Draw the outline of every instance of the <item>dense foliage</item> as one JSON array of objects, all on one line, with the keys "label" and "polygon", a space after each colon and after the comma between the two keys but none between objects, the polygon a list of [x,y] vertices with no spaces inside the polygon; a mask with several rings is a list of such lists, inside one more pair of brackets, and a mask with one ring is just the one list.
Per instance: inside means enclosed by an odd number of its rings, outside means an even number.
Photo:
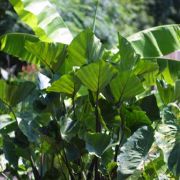
[{"label": "dense foliage", "polygon": [[86,28],[73,37],[69,23],[66,24],[53,5],[47,0],[10,0],[16,12],[23,22],[34,30],[35,35],[28,33],[8,33],[0,36],[0,51],[18,58],[29,65],[23,67],[23,71],[16,76],[7,71],[3,73],[0,83],[0,172],[2,177],[25,179],[113,179],[178,179],[180,175],[180,111],[179,107],[180,95],[180,62],[170,59],[165,59],[165,55],[180,49],[180,25],[164,25],[142,31],[126,38],[118,33],[118,46],[109,50],[105,49],[103,42],[98,39],[95,34],[94,24]]}]

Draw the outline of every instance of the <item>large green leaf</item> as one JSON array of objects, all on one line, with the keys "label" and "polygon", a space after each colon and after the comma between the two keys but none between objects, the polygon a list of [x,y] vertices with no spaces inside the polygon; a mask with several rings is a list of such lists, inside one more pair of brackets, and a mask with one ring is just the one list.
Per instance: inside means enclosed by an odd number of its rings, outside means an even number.
[{"label": "large green leaf", "polygon": [[74,76],[69,74],[66,74],[62,76],[61,75],[60,79],[59,79],[56,81],[52,83],[51,87],[48,88],[47,91],[55,92],[59,92],[68,94],[72,95],[78,91],[79,87],[79,83],[75,78]]},{"label": "large green leaf", "polygon": [[121,72],[112,80],[110,84],[111,90],[116,102],[119,101],[126,100],[135,96],[139,94],[144,91],[144,89],[141,82],[140,81],[136,76],[131,73],[127,72]]},{"label": "large green leaf", "polygon": [[154,137],[153,129],[147,126],[142,126],[144,127],[139,128],[127,141],[122,147],[120,150],[120,154],[118,157],[118,179],[124,180],[125,179],[129,176],[133,174],[137,169],[140,164],[144,161],[151,147],[154,140],[153,135]]},{"label": "large green leaf", "polygon": [[83,67],[79,70],[78,70],[76,74],[77,76],[86,87],[95,92],[100,91],[110,82],[116,72],[116,70],[109,64],[108,63],[101,60],[102,61],[95,62]]},{"label": "large green leaf", "polygon": [[0,81],[0,99],[9,106],[14,106],[25,99],[32,91],[35,87],[34,83],[30,82],[11,82],[9,83],[5,81],[1,80]]},{"label": "large green leaf", "polygon": [[120,69],[123,70],[131,70],[134,66],[136,62],[139,57],[140,56],[136,54],[135,51],[130,43],[127,39],[119,35],[118,34],[119,40],[119,51],[121,59],[120,64]]},{"label": "large green leaf", "polygon": [[31,53],[35,56],[46,66],[54,72],[59,72],[60,70],[60,68],[63,64],[65,60],[66,54],[66,45],[58,43],[52,43],[40,42],[41,41],[34,43],[30,42],[26,42],[25,44],[25,48]]},{"label": "large green leaf", "polygon": [[138,108],[133,107],[131,108],[127,108],[123,107],[125,108],[121,108],[121,114],[123,115],[121,115],[125,122],[126,122],[126,126],[134,132],[136,130],[140,127],[146,125],[151,125],[151,121],[150,120],[144,111],[143,111]]},{"label": "large green leaf", "polygon": [[67,68],[71,68],[74,66],[79,66],[90,63],[92,62],[100,59],[102,54],[102,45],[100,41],[94,34],[91,29],[86,29],[77,35],[77,37],[75,37],[71,43],[68,48]]},{"label": "large green leaf", "polygon": [[27,50],[25,47],[26,42],[28,42],[37,43],[39,40],[36,36],[28,34],[18,33],[11,33],[4,35],[0,36],[0,51],[2,51],[9,54],[19,58],[20,59],[24,61],[26,61],[30,63],[36,64],[40,64],[40,59],[36,56]]},{"label": "large green leaf", "polygon": [[51,42],[60,42],[65,44],[69,44],[72,40],[72,36],[69,30],[66,26],[63,20],[59,14],[58,13],[55,7],[51,4],[49,0],[10,0],[10,1],[14,8],[17,13],[23,22],[24,22],[32,28],[36,34],[42,41]]},{"label": "large green leaf", "polygon": [[0,43],[1,43],[0,47],[0,51],[2,51],[19,58],[20,60],[30,62],[28,63],[37,64],[43,64],[53,71],[54,72],[59,71],[61,66],[64,62],[66,54],[66,45],[59,43],[55,43],[41,42],[36,36],[27,34],[19,33],[10,33],[0,37]]},{"label": "large green leaf", "polygon": [[86,144],[86,148],[90,154],[93,154],[99,157],[104,153],[110,143],[111,137],[109,135],[100,133],[88,133],[85,138]]},{"label": "large green leaf", "polygon": [[164,159],[165,161],[168,165],[169,169],[173,172],[175,176],[180,176],[180,126],[179,119],[176,119],[175,115],[171,112],[171,108],[170,107],[166,107],[163,111],[163,121],[158,127],[155,133],[155,139],[157,144],[162,150],[164,155]]},{"label": "large green leaf", "polygon": [[144,59],[140,59],[135,66],[134,70],[133,70],[135,75],[138,75],[139,77],[143,77],[147,75],[148,74],[152,73],[153,72],[157,72],[159,71],[159,67],[157,61],[154,59],[150,60]]},{"label": "large green leaf", "polygon": [[166,26],[161,26],[148,29],[137,33],[129,37],[128,38],[136,52],[141,55],[142,58],[147,57],[159,57],[163,56],[180,49],[180,26],[178,25],[164,25]]}]

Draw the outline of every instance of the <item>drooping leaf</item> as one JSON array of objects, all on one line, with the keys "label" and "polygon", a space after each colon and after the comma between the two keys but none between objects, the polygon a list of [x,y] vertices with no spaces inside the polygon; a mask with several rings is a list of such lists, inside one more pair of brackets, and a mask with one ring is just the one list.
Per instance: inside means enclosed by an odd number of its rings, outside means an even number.
[{"label": "drooping leaf", "polygon": [[180,174],[180,150],[179,152],[180,146],[180,128],[179,119],[176,119],[175,115],[171,112],[171,108],[170,107],[166,107],[163,111],[163,120],[161,124],[158,127],[155,133],[155,139],[157,144],[161,149],[162,150],[164,155],[164,159],[168,166],[169,170],[171,170],[174,174],[175,176],[179,176]]},{"label": "drooping leaf", "polygon": [[78,70],[76,74],[77,76],[85,86],[92,91],[97,92],[97,91],[101,91],[111,80],[116,72],[116,70],[109,64],[101,60],[102,61],[95,62],[83,67],[79,70]]},{"label": "drooping leaf", "polygon": [[77,92],[79,88],[79,83],[75,76],[68,74],[66,74],[62,76],[61,75],[60,79],[59,79],[56,81],[52,83],[51,87],[48,88],[47,91],[55,92],[59,92],[68,94],[72,95]]},{"label": "drooping leaf", "polygon": [[56,72],[60,70],[60,68],[64,62],[66,54],[66,45],[59,43],[55,43],[41,42],[36,36],[27,34],[19,33],[10,33],[0,37],[0,51],[2,51],[19,58],[20,60],[28,62],[28,63],[37,64],[37,65],[42,64],[53,71],[54,72]]},{"label": "drooping leaf", "polygon": [[179,42],[180,34],[180,26],[178,25],[163,25],[165,26],[154,27],[137,33],[129,37],[128,38],[136,52],[136,53],[140,54],[142,58],[151,57],[161,57],[164,55],[170,54],[171,53],[175,51],[180,49],[180,40]]},{"label": "drooping leaf", "polygon": [[101,133],[88,133],[85,138],[86,144],[86,148],[90,154],[93,154],[99,157],[103,154],[110,143],[110,141],[111,137],[109,135]]},{"label": "drooping leaf", "polygon": [[[134,133],[127,141],[122,147],[120,150],[120,153],[118,157],[118,164],[119,162],[118,169],[118,179],[125,179],[129,176],[133,174],[137,169],[140,164],[144,161],[151,147],[154,140],[153,135],[154,137],[153,129],[147,126],[143,126],[136,131]],[[148,138],[148,142],[147,140]]]},{"label": "drooping leaf", "polygon": [[85,64],[87,64],[100,59],[102,54],[102,45],[100,41],[94,34],[91,29],[86,29],[75,37],[71,43],[68,48],[68,54],[67,63],[68,69],[72,68],[74,66],[81,66]]},{"label": "drooping leaf", "polygon": [[25,99],[32,91],[34,88],[35,90],[35,84],[31,82],[9,82],[9,83],[2,80],[0,80],[0,99],[9,106],[14,106]]},{"label": "drooping leaf", "polygon": [[118,36],[119,40],[119,51],[121,59],[119,67],[120,67],[120,69],[125,71],[126,70],[131,70],[135,64],[139,57],[140,56],[136,54],[135,51],[130,43],[127,39],[123,37],[119,34]]},{"label": "drooping leaf", "polygon": [[144,89],[141,82],[140,81],[136,76],[131,73],[127,72],[121,72],[112,80],[110,84],[111,90],[116,102],[120,100],[126,100],[130,98],[134,97],[144,91]]},{"label": "drooping leaf", "polygon": [[39,42],[41,41],[34,43],[30,42],[26,41],[28,42],[25,42],[25,48],[31,53],[39,59],[40,59],[41,63],[48,67],[54,72],[59,72],[60,70],[60,68],[63,64],[65,60],[66,54],[66,45],[58,43],[53,43]]},{"label": "drooping leaf", "polygon": [[27,42],[37,43],[39,40],[36,36],[28,34],[18,33],[11,33],[4,35],[0,36],[0,51],[2,51],[9,54],[19,58],[21,60],[26,61],[33,64],[40,64],[40,59],[36,56],[27,50],[25,47],[26,42],[29,41]]},{"label": "drooping leaf", "polygon": [[10,0],[10,1],[14,8],[17,13],[23,22],[30,26],[34,31],[39,38],[43,41],[50,42],[60,42],[64,44],[68,44],[72,41],[72,36],[69,30],[66,26],[63,20],[59,14],[58,13],[55,7],[51,4],[49,0],[37,0],[39,1],[33,0]]}]

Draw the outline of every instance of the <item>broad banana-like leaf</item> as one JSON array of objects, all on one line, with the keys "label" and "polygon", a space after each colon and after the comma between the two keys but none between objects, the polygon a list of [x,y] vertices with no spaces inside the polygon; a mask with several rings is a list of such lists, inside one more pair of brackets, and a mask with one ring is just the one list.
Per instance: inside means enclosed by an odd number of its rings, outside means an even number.
[{"label": "broad banana-like leaf", "polygon": [[174,174],[176,176],[180,176],[180,126],[179,121],[171,111],[171,109],[170,107],[166,107],[163,111],[163,120],[161,124],[158,127],[155,133],[155,139],[157,144],[161,149],[162,150],[164,155],[164,159],[168,166],[169,170],[171,170]]},{"label": "broad banana-like leaf", "polygon": [[137,33],[129,37],[128,36],[128,41],[130,41],[137,54],[141,55],[141,58],[152,57],[161,57],[165,55],[169,54],[175,51],[180,49],[180,25],[163,25],[165,26],[160,26],[151,28]]},{"label": "broad banana-like leaf", "polygon": [[43,64],[54,72],[58,72],[60,68],[64,62],[66,54],[66,45],[59,43],[55,43],[41,42],[36,36],[27,34],[19,33],[10,33],[0,37],[0,51],[2,51],[19,58],[19,59],[23,61],[27,61],[28,63],[37,64]]},{"label": "broad banana-like leaf", "polygon": [[11,33],[7,34],[0,36],[0,51],[2,51],[9,54],[19,58],[21,60],[26,61],[33,64],[40,64],[40,59],[38,58],[26,49],[25,46],[26,42],[28,42],[37,43],[39,40],[36,36],[28,34],[20,33]]},{"label": "broad banana-like leaf", "polygon": [[152,128],[147,126],[144,126],[135,131],[133,135],[128,138],[127,142],[124,144],[120,150],[120,153],[117,159],[118,161],[118,167],[117,172],[118,170],[118,179],[124,180],[128,178],[127,177],[133,174],[137,169],[144,161],[151,147],[154,140],[154,132]]},{"label": "broad banana-like leaf", "polygon": [[51,87],[48,88],[47,91],[52,92],[59,92],[68,94],[72,95],[78,91],[80,86],[79,87],[79,83],[77,79],[76,80],[74,76],[69,74],[66,74],[64,75],[59,79],[56,81],[52,83]]},{"label": "broad banana-like leaf", "polygon": [[103,61],[104,60],[100,60],[100,61],[93,63],[90,64],[81,68],[81,69],[77,71],[76,75],[85,86],[92,91],[96,92],[98,91],[100,92],[111,80],[115,74],[116,72],[115,68],[108,63]]},{"label": "broad banana-like leaf", "polygon": [[28,42],[25,43],[25,48],[34,55],[38,58],[39,58],[42,63],[54,72],[59,72],[60,70],[60,68],[63,64],[65,60],[66,56],[66,45],[59,43],[52,43],[40,42],[40,41],[36,43]]},{"label": "broad banana-like leaf", "polygon": [[32,91],[35,87],[35,84],[31,82],[9,82],[9,83],[2,80],[0,80],[0,100],[1,100],[6,104],[9,106],[14,106],[25,99]]},{"label": "broad banana-like leaf", "polygon": [[86,29],[77,35],[77,37],[75,37],[71,43],[68,48],[68,52],[67,65],[70,70],[73,66],[82,66],[82,65],[90,63],[97,60],[101,59],[102,51],[103,50],[102,45],[100,41],[94,34],[91,29]]},{"label": "broad banana-like leaf", "polygon": [[116,102],[124,100],[126,100],[135,96],[143,92],[144,90],[144,89],[141,82],[140,81],[137,76],[133,75],[132,73],[126,72],[121,72],[111,81],[110,85],[111,91],[114,97]]},{"label": "broad banana-like leaf", "polygon": [[99,157],[101,157],[101,156],[105,151],[106,149],[107,151],[108,146],[110,143],[111,137],[109,135],[100,133],[88,133],[85,138],[86,144],[86,148],[90,154],[93,154]]},{"label": "broad banana-like leaf", "polygon": [[49,0],[10,0],[10,1],[14,8],[17,13],[23,22],[30,26],[38,37],[43,41],[50,42],[59,42],[64,44],[68,44],[72,41],[72,36],[69,30],[66,26],[63,20],[59,14],[58,13],[55,7],[51,4]]}]

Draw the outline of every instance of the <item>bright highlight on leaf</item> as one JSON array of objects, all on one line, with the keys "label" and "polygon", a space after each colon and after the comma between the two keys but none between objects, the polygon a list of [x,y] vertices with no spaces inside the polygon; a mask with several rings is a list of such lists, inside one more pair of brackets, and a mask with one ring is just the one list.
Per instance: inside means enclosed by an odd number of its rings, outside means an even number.
[{"label": "bright highlight on leaf", "polygon": [[11,4],[13,5],[15,10],[23,22],[24,22],[32,28],[35,33],[42,41],[51,42],[59,42],[64,44],[68,44],[72,41],[72,36],[69,30],[61,17],[58,13],[55,7],[47,0],[10,0]]}]

